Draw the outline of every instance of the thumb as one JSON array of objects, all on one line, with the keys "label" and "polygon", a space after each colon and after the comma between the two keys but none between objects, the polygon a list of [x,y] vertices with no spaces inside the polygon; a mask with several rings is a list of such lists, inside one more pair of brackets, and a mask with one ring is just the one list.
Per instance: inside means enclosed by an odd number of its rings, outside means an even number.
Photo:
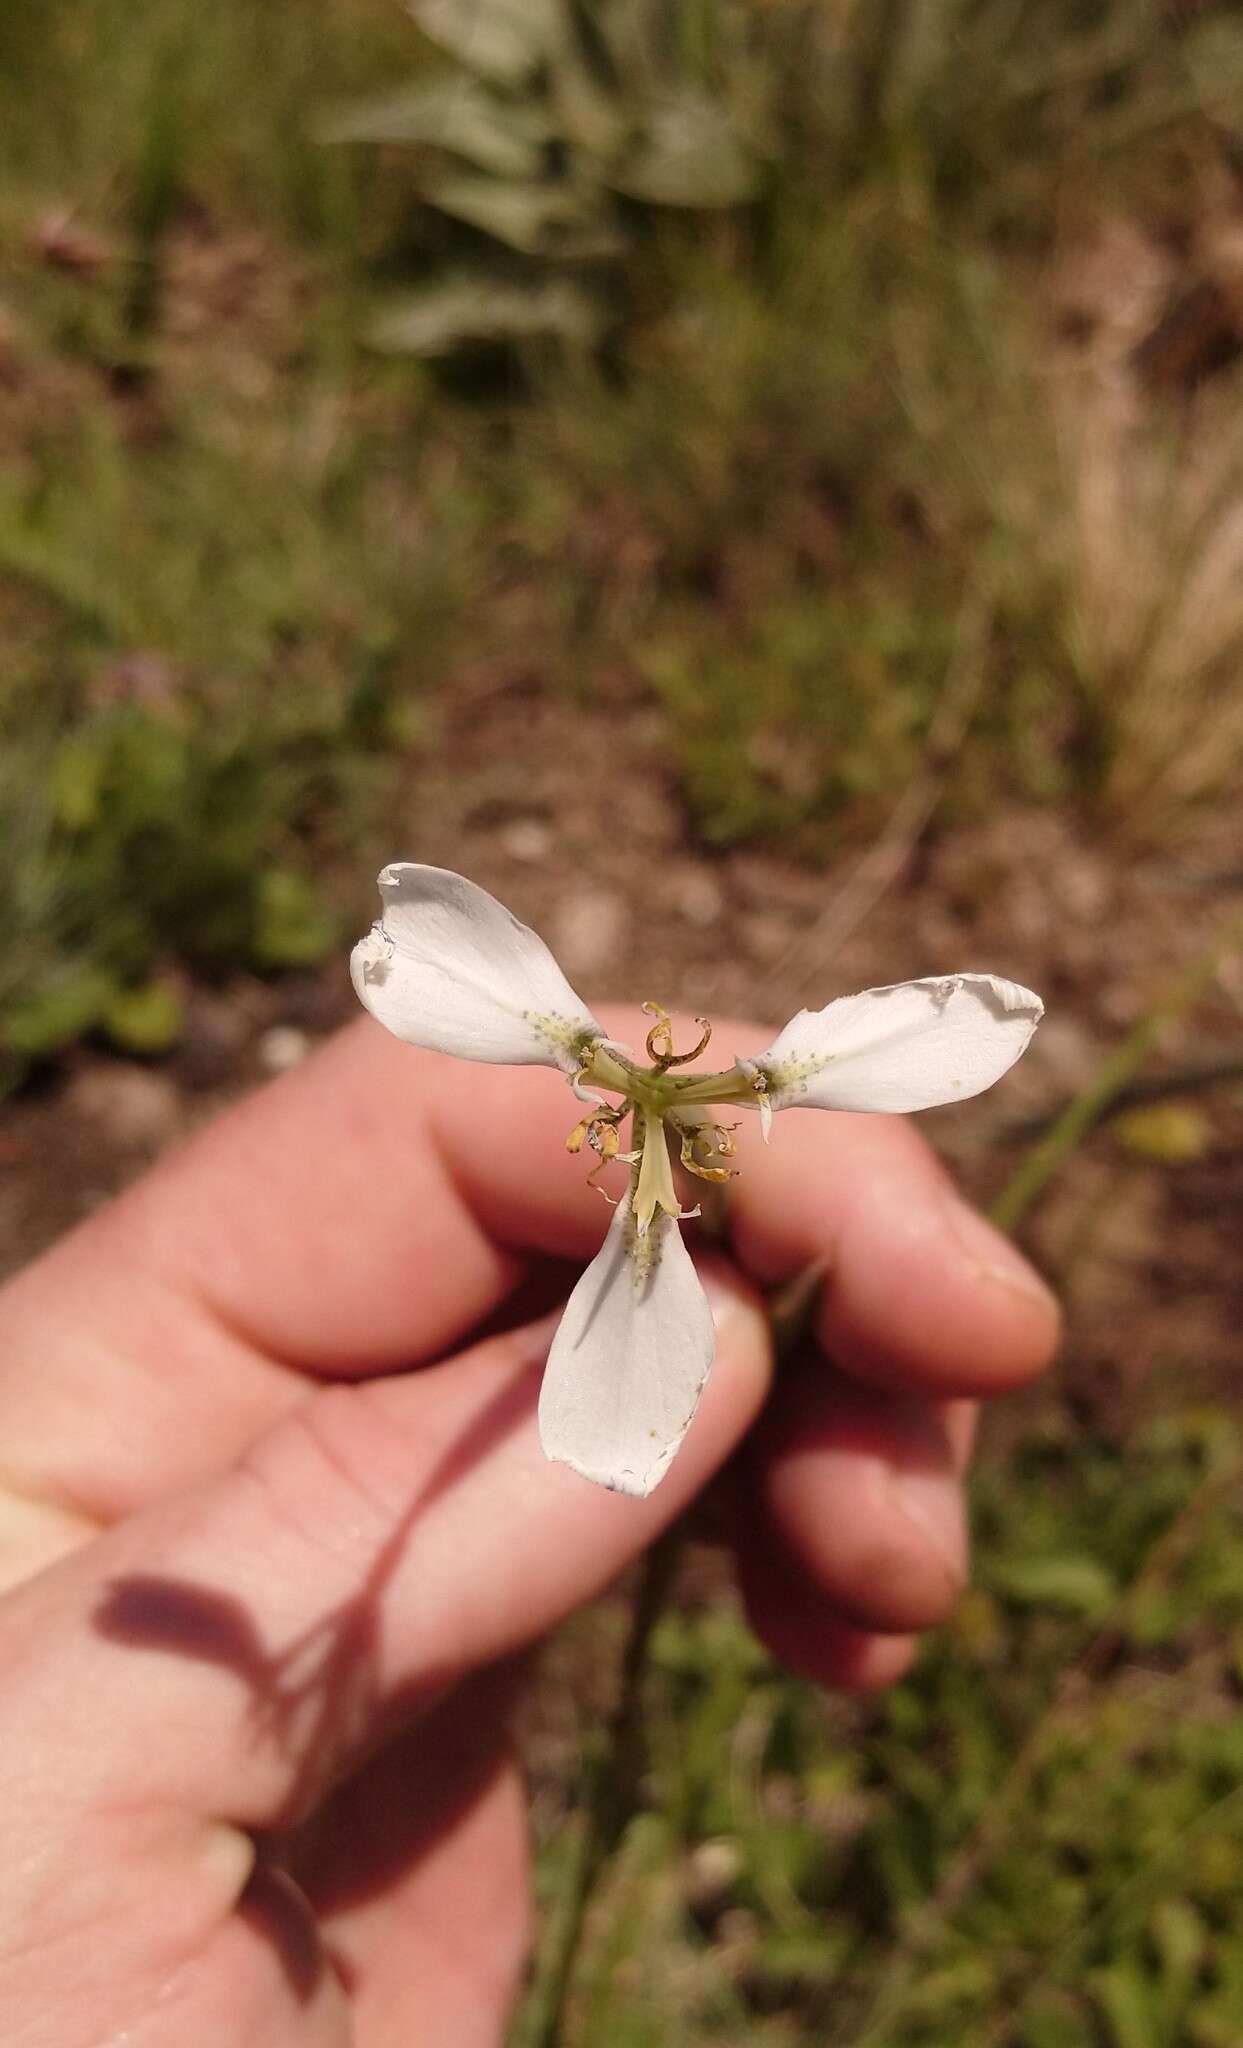
[{"label": "thumb", "polygon": [[[601,1589],[673,1519],[731,1451],[763,1402],[771,1358],[763,1310],[731,1268],[705,1270],[718,1328],[717,1356],[699,1414],[665,1482],[645,1501],[609,1494],[544,1459],[535,1434],[535,1403],[552,1327],[547,1321],[485,1341],[450,1362],[412,1375],[319,1390],[262,1438],[226,1477],[139,1515],[8,1597],[0,1611],[10,1704],[26,1727],[66,1728],[84,1797],[262,1828],[287,1824],[395,1726],[408,1721],[470,1671],[525,1646]],[[21,1755],[21,1745],[0,1743],[0,1755]]]}]

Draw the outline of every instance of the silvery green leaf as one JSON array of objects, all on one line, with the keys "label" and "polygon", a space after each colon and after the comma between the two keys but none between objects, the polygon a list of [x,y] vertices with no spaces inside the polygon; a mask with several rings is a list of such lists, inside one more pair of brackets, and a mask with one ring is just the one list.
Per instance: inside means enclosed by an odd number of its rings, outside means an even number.
[{"label": "silvery green leaf", "polygon": [[665,56],[670,8],[666,0],[625,0],[612,5],[606,1],[592,9],[592,26],[609,72],[632,90],[650,87],[660,74]]},{"label": "silvery green leaf", "polygon": [[526,255],[558,256],[570,260],[600,259],[616,255],[622,246],[618,235],[566,186],[546,181],[508,181],[466,176],[439,180],[424,189],[423,199],[444,212],[475,227]]},{"label": "silvery green leaf", "polygon": [[759,165],[722,112],[706,100],[690,97],[663,105],[648,117],[635,147],[609,175],[608,183],[628,196],[659,205],[699,208],[723,208],[742,204],[755,196],[759,185]]},{"label": "silvery green leaf", "polygon": [[483,279],[460,277],[400,299],[376,316],[367,335],[372,345],[384,351],[430,357],[444,356],[466,343],[511,342],[548,336],[586,346],[597,338],[603,321],[599,307],[584,293],[563,279],[527,286],[497,284]]},{"label": "silvery green leaf", "polygon": [[471,80],[457,76],[437,79],[341,108],[320,123],[319,137],[326,142],[366,142],[406,144],[444,150],[467,160],[478,169],[503,177],[531,178],[537,174],[551,132],[547,120],[535,106],[511,103]]},{"label": "silvery green leaf", "polygon": [[549,98],[558,132],[570,146],[601,163],[613,160],[624,146],[633,125],[633,117],[610,86],[596,76],[579,51],[571,48],[549,75]]},{"label": "silvery green leaf", "polygon": [[1091,1617],[1103,1613],[1117,1596],[1117,1585],[1112,1573],[1097,1559],[1081,1554],[1060,1553],[1000,1559],[990,1571],[991,1585],[1005,1597],[1021,1605],[1056,1609]]},{"label": "silvery green leaf", "polygon": [[475,74],[511,84],[520,83],[543,61],[553,54],[562,38],[563,27],[558,0],[406,0],[406,7],[423,33]]}]

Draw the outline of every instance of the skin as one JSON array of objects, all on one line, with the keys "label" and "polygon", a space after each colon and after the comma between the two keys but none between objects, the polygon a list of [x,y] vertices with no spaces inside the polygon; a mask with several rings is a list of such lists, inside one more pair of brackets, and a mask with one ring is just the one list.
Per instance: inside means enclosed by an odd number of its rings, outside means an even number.
[{"label": "skin", "polygon": [[[917,1632],[942,1620],[967,1572],[961,1487],[977,1399],[1020,1386],[1047,1365],[1056,1340],[1056,1307],[1026,1263],[958,1199],[918,1135],[900,1119],[805,1114],[779,1118],[768,1148],[745,1126],[730,1253],[703,1264],[718,1323],[718,1356],[700,1412],[666,1480],[646,1502],[609,1495],[541,1457],[534,1408],[556,1300],[599,1243],[607,1216],[563,1142],[577,1111],[559,1076],[465,1065],[403,1046],[363,1019],[295,1072],[245,1102],[20,1275],[0,1295],[0,1560],[0,1794],[7,1848],[0,1888],[0,2032],[9,2048],[409,2048],[419,2043],[491,2048],[500,2041],[530,1941],[524,1800],[507,1728],[525,1651],[608,1582],[711,1482],[711,1525],[733,1545],[754,1628],[781,1658],[826,1686],[883,1686],[907,1669]],[[827,1269],[816,1341],[774,1381],[759,1292],[817,1258]],[[607,1025],[636,1044],[645,1026],[627,1012]],[[724,1034],[731,1051],[763,1042],[741,1028]]]}]

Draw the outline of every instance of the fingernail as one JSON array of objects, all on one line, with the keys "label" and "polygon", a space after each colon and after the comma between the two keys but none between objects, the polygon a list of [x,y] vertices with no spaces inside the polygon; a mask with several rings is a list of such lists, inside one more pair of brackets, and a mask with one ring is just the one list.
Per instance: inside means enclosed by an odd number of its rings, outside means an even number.
[{"label": "fingernail", "polygon": [[949,1190],[944,1197],[942,1212],[947,1231],[975,1274],[982,1280],[1005,1289],[1042,1309],[1051,1319],[1056,1320],[1060,1313],[1056,1298],[1024,1256],[987,1219]]},{"label": "fingernail", "polygon": [[960,1489],[942,1476],[914,1471],[890,1471],[889,1489],[892,1502],[915,1527],[939,1559],[956,1590],[965,1585],[968,1574],[969,1542],[965,1506]]}]

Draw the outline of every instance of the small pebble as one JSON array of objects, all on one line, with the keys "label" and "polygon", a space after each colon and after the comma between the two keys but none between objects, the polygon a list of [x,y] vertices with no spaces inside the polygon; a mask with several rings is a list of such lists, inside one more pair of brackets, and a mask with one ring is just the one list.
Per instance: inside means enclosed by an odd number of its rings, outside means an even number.
[{"label": "small pebble", "polygon": [[291,1025],[275,1025],[262,1034],[256,1048],[259,1065],[270,1074],[277,1075],[285,1073],[300,1063],[311,1049],[311,1041],[307,1033]]},{"label": "small pebble", "polygon": [[509,857],[524,864],[538,864],[547,859],[553,848],[553,833],[546,824],[535,818],[516,819],[503,827],[498,836],[501,848]]},{"label": "small pebble", "polygon": [[73,1078],[66,1092],[66,1102],[71,1111],[91,1121],[120,1146],[142,1150],[156,1150],[171,1140],[178,1128],[180,1099],[175,1083],[166,1075],[135,1064],[110,1062],[86,1067]]},{"label": "small pebble", "polygon": [[602,974],[615,965],[629,942],[632,915],[623,896],[607,889],[584,887],[563,897],[552,919],[548,936],[553,952],[569,975]]},{"label": "small pebble", "polygon": [[724,907],[723,893],[719,884],[713,876],[707,872],[697,871],[688,874],[676,889],[674,900],[677,910],[686,921],[700,929],[707,929],[719,921]]},{"label": "small pebble", "polygon": [[729,1837],[717,1837],[698,1844],[687,1859],[686,1894],[691,1905],[701,1910],[720,1905],[729,1894],[745,1868],[745,1859],[740,1844]]}]

